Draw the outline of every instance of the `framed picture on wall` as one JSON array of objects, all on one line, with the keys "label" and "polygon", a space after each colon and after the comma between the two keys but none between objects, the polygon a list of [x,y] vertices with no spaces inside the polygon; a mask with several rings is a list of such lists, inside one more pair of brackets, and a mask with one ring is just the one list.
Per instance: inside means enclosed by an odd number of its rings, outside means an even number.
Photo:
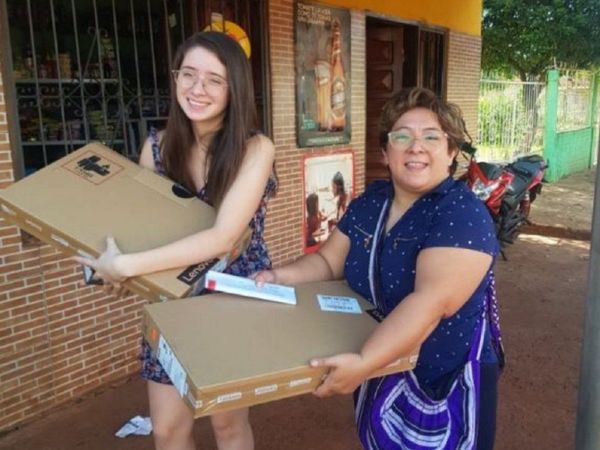
[{"label": "framed picture on wall", "polygon": [[295,11],[295,62],[297,142],[299,147],[309,147],[350,143],[351,135],[351,110],[350,32],[350,14],[349,10],[313,4],[297,0]]},{"label": "framed picture on wall", "polygon": [[320,155],[314,155],[306,156],[303,160],[303,190],[304,198],[303,229],[303,248],[305,253],[310,253],[316,251],[333,230],[344,213],[350,201],[354,195],[354,171],[353,154],[351,150],[344,150],[339,152]]}]

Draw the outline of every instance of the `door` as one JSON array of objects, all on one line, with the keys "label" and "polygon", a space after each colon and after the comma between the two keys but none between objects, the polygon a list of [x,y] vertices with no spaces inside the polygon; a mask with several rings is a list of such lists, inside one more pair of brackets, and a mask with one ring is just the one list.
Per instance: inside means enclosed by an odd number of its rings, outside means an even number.
[{"label": "door", "polygon": [[383,161],[379,143],[378,128],[382,107],[392,94],[403,86],[404,40],[404,26],[369,18],[367,22],[366,35],[366,82],[367,86],[366,117],[366,172],[365,180],[367,185],[374,180],[388,178],[388,170]]},{"label": "door", "polygon": [[441,97],[444,97],[445,75],[445,36],[442,31],[430,29],[425,30],[416,25],[395,23],[368,17],[366,32],[367,89],[366,146],[366,173],[365,178],[367,184],[375,180],[388,178],[388,171],[384,164],[379,144],[378,127],[382,108],[386,101],[398,90],[404,87],[419,86],[429,88]]}]

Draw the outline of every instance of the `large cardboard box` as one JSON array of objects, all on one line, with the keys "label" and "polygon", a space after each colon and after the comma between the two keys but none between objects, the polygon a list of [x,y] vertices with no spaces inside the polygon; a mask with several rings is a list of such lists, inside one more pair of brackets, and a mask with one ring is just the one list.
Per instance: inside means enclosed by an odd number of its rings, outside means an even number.
[{"label": "large cardboard box", "polygon": [[[312,392],[320,382],[325,372],[325,368],[312,368],[308,365],[311,358],[328,356],[345,352],[358,352],[378,323],[368,312],[374,307],[355,293],[342,281],[303,284],[296,286],[297,305],[294,306],[220,293],[213,294],[165,303],[145,306],[143,332],[183,399],[197,417]],[[331,312],[321,309],[317,294],[354,297],[360,307],[360,313]],[[375,376],[412,369],[416,363],[418,350],[377,372]]]},{"label": "large cardboard box", "polygon": [[[212,226],[215,219],[214,209],[169,180],[141,167],[101,144],[92,143],[0,191],[0,214],[7,220],[43,241],[72,254],[98,256],[104,250],[106,234],[112,234],[122,251],[126,253],[144,250],[165,244]],[[184,297],[203,284],[203,276],[208,269],[221,270],[247,246],[250,235],[249,228],[232,253],[206,263],[151,274],[130,279],[125,284],[130,290],[153,301]]]}]

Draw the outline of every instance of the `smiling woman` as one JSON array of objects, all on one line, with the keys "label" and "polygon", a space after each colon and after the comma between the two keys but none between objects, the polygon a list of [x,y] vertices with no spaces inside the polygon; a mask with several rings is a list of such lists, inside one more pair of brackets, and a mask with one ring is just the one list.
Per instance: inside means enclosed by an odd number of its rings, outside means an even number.
[{"label": "smiling woman", "polygon": [[[254,271],[269,268],[271,264],[263,236],[267,202],[276,189],[276,180],[273,173],[274,149],[272,142],[255,128],[256,113],[250,65],[240,46],[225,34],[217,32],[202,32],[189,37],[179,48],[174,58],[171,88],[171,107],[166,129],[159,133],[154,129],[142,148],[140,165],[167,176],[218,209],[214,227],[160,247],[133,254],[122,254],[113,239],[109,239],[107,249],[98,259],[77,258],[79,262],[92,267],[108,286],[113,286],[126,278],[176,267],[183,267],[209,260],[227,252],[244,233],[250,223],[252,234],[249,246],[224,272],[245,276]],[[145,340],[141,351],[142,377],[148,381],[148,392],[156,448],[167,449],[195,448],[192,437],[193,417]],[[253,449],[253,438],[246,409],[212,415],[213,430],[219,448]]]},{"label": "smiling woman", "polygon": [[[463,182],[453,180],[451,176],[459,146],[468,138],[460,110],[444,102],[428,89],[412,88],[395,93],[384,107],[380,123],[380,145],[392,180],[374,183],[350,205],[334,231],[318,251],[285,266],[253,275],[258,283],[273,282],[288,284],[344,277],[352,289],[373,303],[383,320],[358,353],[313,359],[311,365],[329,367],[328,375],[314,393],[320,397],[355,392],[355,414],[360,438],[365,449],[432,448],[450,450],[491,450],[494,444],[497,378],[502,357],[492,265],[498,249],[492,221],[486,209]],[[413,371],[367,380],[372,373],[421,346],[417,367]]]},{"label": "smiling woman", "polygon": [[431,110],[421,107],[417,107],[402,114],[392,126],[392,130],[386,134],[387,141],[382,148],[384,161],[389,167],[393,184],[397,194],[403,194],[397,200],[403,199],[398,206],[402,207],[403,211],[425,192],[433,188],[447,177],[458,151],[456,147],[450,148],[447,135],[442,129],[436,114]]}]

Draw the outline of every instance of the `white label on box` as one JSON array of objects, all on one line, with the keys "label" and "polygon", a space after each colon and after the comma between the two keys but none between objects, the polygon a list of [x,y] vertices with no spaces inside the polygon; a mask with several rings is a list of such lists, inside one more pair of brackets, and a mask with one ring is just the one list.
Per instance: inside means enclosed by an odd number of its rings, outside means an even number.
[{"label": "white label on box", "polygon": [[159,338],[157,350],[157,358],[173,384],[182,397],[184,396],[187,391],[186,374],[174,353],[162,335]]},{"label": "white label on box", "polygon": [[189,401],[194,407],[196,409],[198,409],[202,407],[203,406],[203,402],[204,401],[195,399],[195,398],[192,392],[190,391],[187,392],[187,397]]},{"label": "white label on box", "polygon": [[255,392],[254,390],[256,396],[263,395],[269,393],[275,392],[279,389],[277,384],[271,384],[273,385],[268,385],[255,388]]},{"label": "white label on box", "polygon": [[339,312],[357,314],[361,314],[362,312],[361,308],[356,298],[339,296],[324,295],[318,294],[317,297],[321,310],[326,311]]},{"label": "white label on box", "polygon": [[16,216],[16,212],[15,211],[11,209],[7,206],[3,204],[2,203],[1,209],[6,213],[13,216]]},{"label": "white label on box", "polygon": [[261,287],[257,287],[255,281],[251,279],[243,277],[220,273],[210,270],[205,277],[205,288],[222,292],[271,301],[294,305],[296,304],[295,288],[278,284],[266,283]]},{"label": "white label on box", "polygon": [[69,242],[59,236],[52,234],[51,237],[51,239],[57,242],[66,247],[70,247]]},{"label": "white label on box", "polygon": [[31,220],[25,219],[25,223],[29,226],[33,228],[39,232],[42,232],[42,228],[39,224],[29,221]]},{"label": "white label on box", "polygon": [[232,392],[232,393],[221,395],[217,397],[217,402],[218,404],[238,400],[242,398],[242,393],[240,392]]},{"label": "white label on box", "polygon": [[312,380],[311,376],[306,378],[304,378],[290,381],[288,385],[292,388],[302,385],[309,384]]}]

